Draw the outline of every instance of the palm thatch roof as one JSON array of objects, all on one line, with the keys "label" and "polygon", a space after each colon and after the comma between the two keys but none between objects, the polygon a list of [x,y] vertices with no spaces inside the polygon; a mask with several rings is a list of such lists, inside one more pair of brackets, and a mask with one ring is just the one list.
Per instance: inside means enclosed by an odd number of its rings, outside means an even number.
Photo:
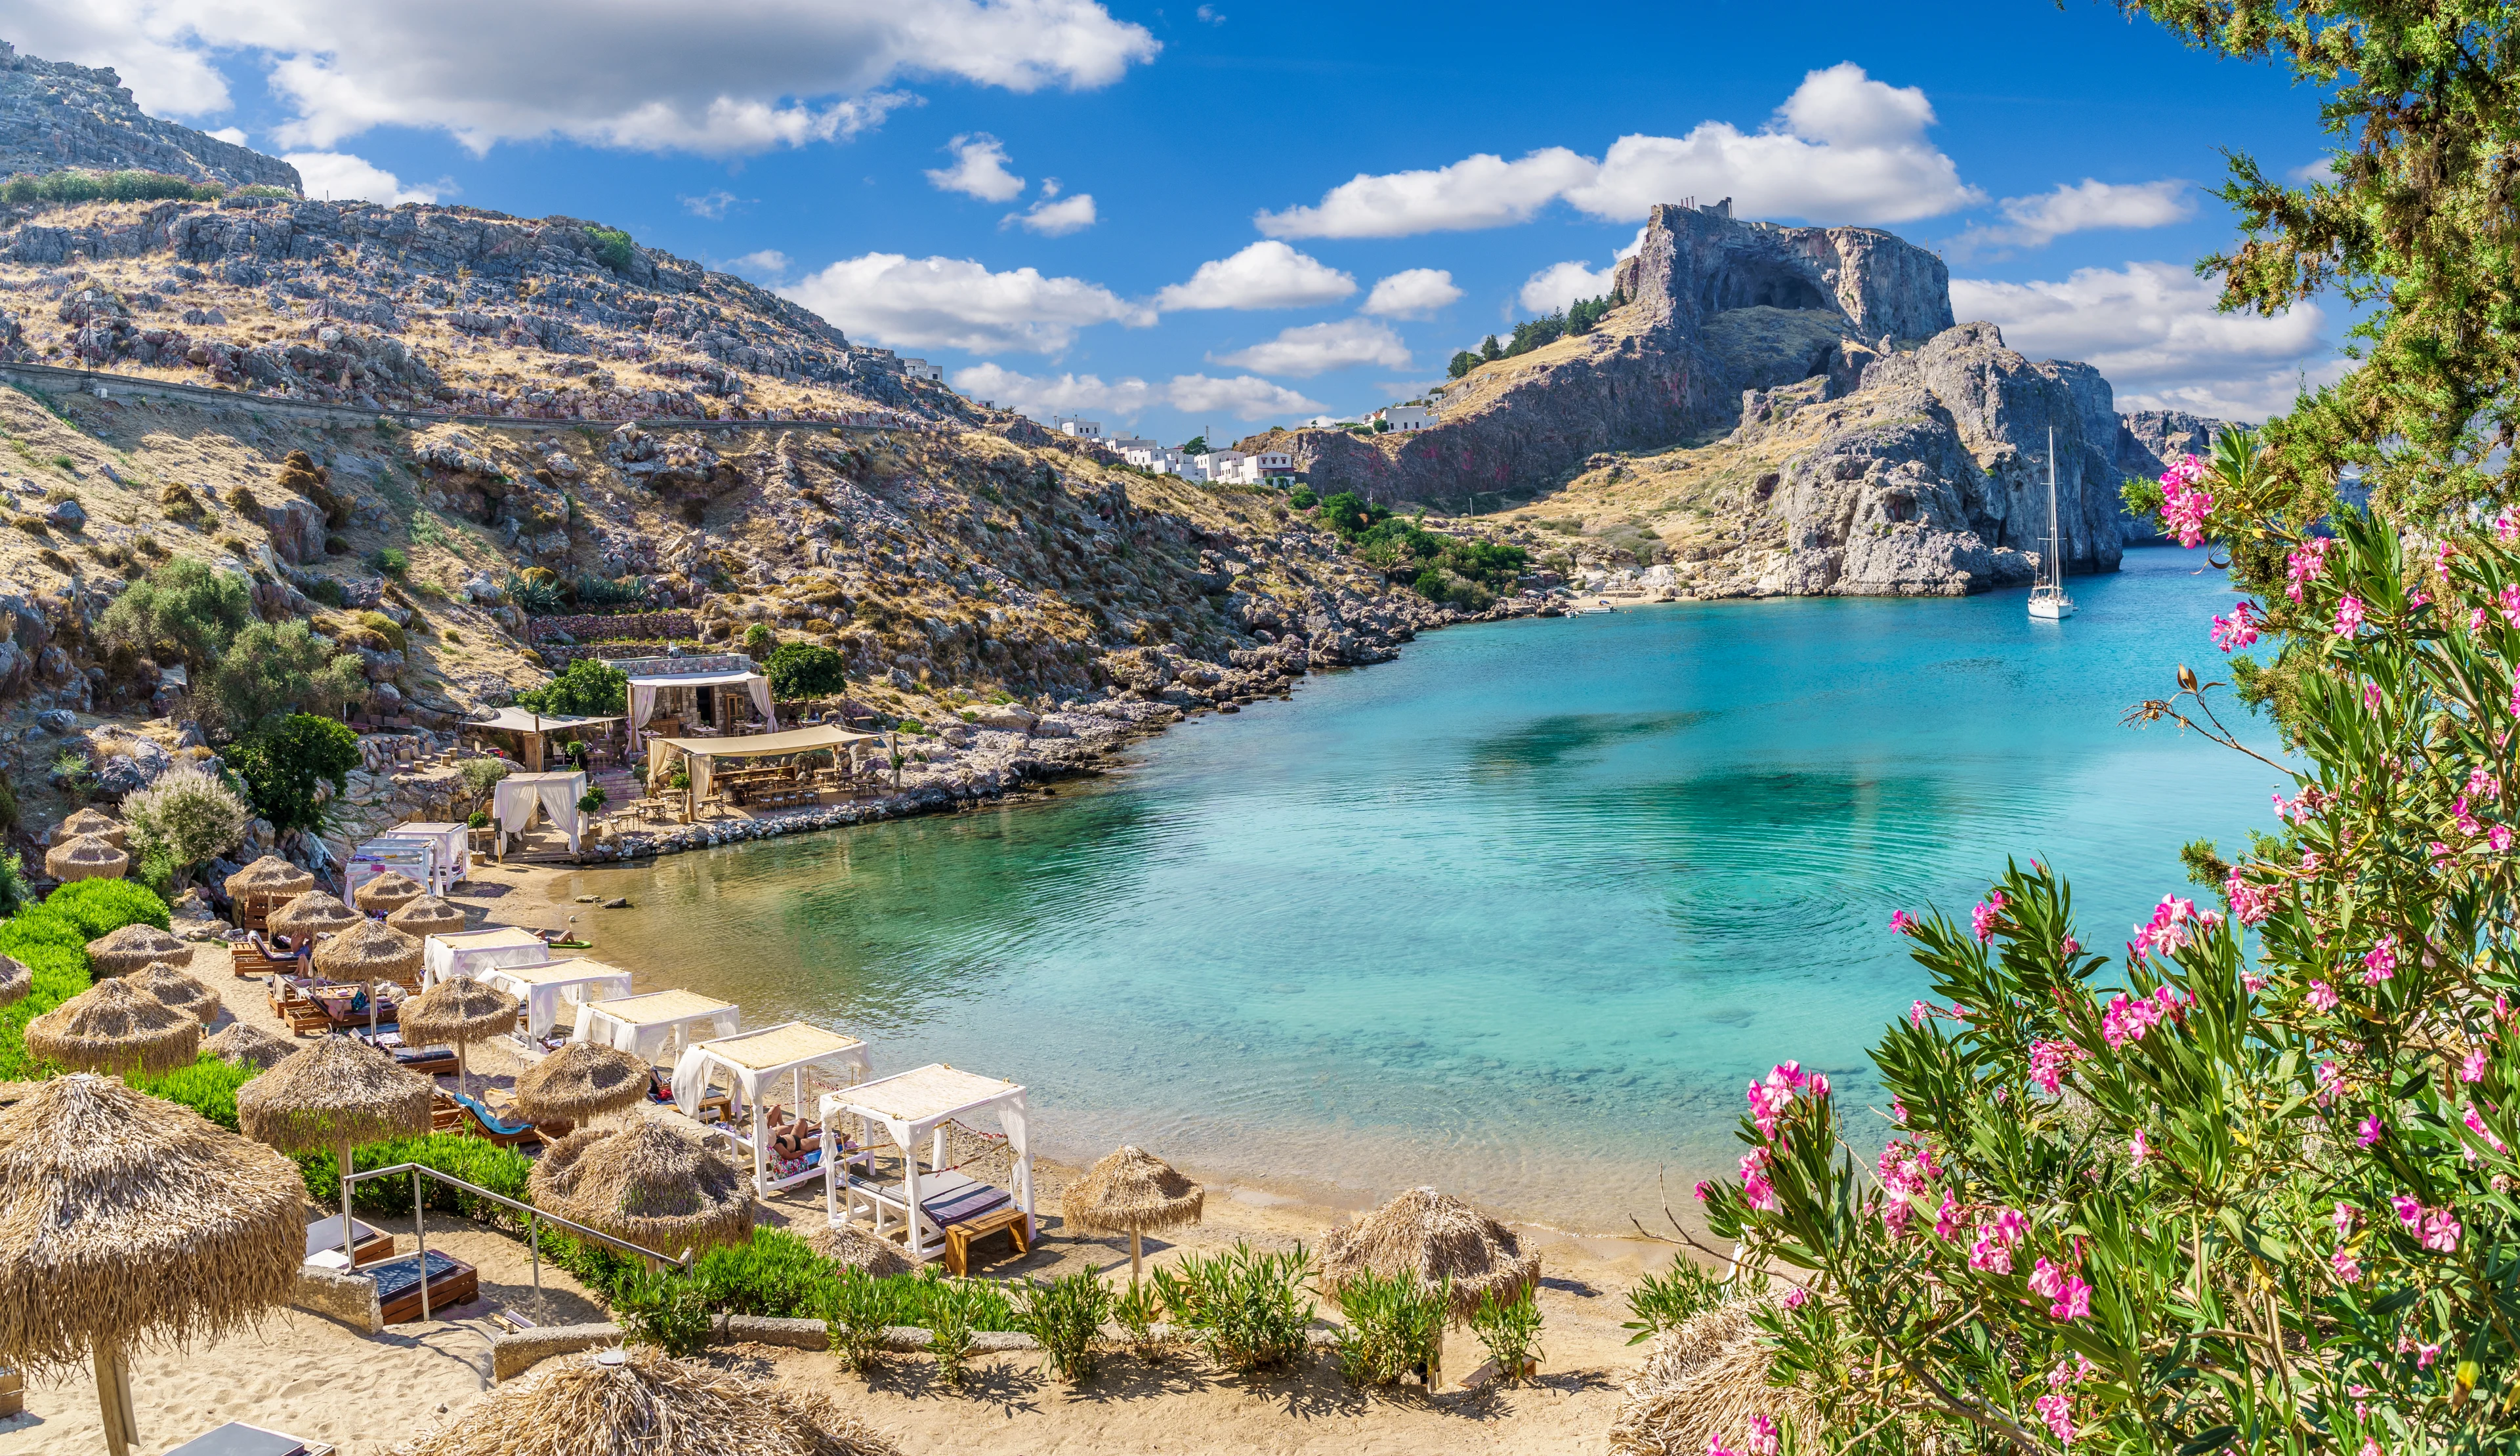
[{"label": "palm thatch roof", "polygon": [[24,1031],[25,1045],[37,1056],[75,1070],[118,1073],[132,1070],[166,1071],[197,1059],[202,1024],[193,1016],[169,1007],[148,992],[120,980],[107,980],[29,1020]]},{"label": "palm thatch roof", "polygon": [[147,1096],[111,1078],[74,1074],[53,1080],[0,1112],[0,1361],[29,1369],[59,1371],[89,1358],[93,1340],[175,1349],[222,1339],[292,1297],[304,1254],[305,1195],[301,1173],[290,1161],[218,1127],[190,1109]]},{"label": "palm thatch roof", "polygon": [[1061,1214],[1066,1225],[1081,1231],[1144,1232],[1196,1222],[1203,1213],[1203,1186],[1192,1182],[1163,1161],[1135,1146],[1124,1146],[1101,1160],[1061,1192]]},{"label": "palm thatch roof", "polygon": [[31,971],[27,966],[8,956],[0,955],[0,1006],[6,1006],[25,997],[31,990]]},{"label": "palm thatch roof", "polygon": [[899,1247],[855,1224],[832,1225],[826,1223],[809,1229],[805,1236],[806,1242],[818,1254],[842,1266],[858,1268],[877,1278],[910,1272],[912,1265]]},{"label": "palm thatch roof", "polygon": [[123,978],[124,982],[152,995],[172,1009],[193,1015],[205,1026],[215,1020],[223,1008],[223,999],[209,985],[169,963],[158,960]]},{"label": "palm thatch roof", "polygon": [[243,1086],[237,1096],[240,1125],[248,1136],[291,1154],[429,1131],[433,1083],[398,1066],[390,1055],[345,1037],[326,1036],[318,1038]]},{"label": "palm thatch roof", "polygon": [[236,1065],[249,1065],[267,1069],[298,1050],[300,1042],[249,1022],[238,1021],[210,1036],[202,1043],[201,1051]]},{"label": "palm thatch roof", "polygon": [[121,927],[85,946],[94,972],[100,975],[121,977],[153,964],[162,962],[180,969],[191,965],[196,948],[152,924],[136,923]]},{"label": "palm thatch roof", "polygon": [[340,932],[364,918],[337,898],[324,892],[309,890],[297,895],[270,913],[266,923],[268,930],[295,941],[320,933]]},{"label": "palm thatch roof", "polygon": [[424,896],[387,912],[384,923],[403,933],[423,938],[463,930],[469,920],[463,910],[441,899]]},{"label": "palm thatch roof", "polygon": [[875,1428],[840,1411],[828,1392],[798,1386],[776,1386],[698,1361],[674,1358],[646,1346],[555,1358],[522,1379],[491,1389],[463,1407],[444,1428],[399,1449],[398,1456],[899,1456],[899,1447]]},{"label": "palm thatch roof", "polygon": [[459,976],[442,980],[403,1004],[398,1017],[405,1044],[414,1046],[470,1043],[515,1029],[519,1006],[518,999],[472,978]]},{"label": "palm thatch roof", "polygon": [[70,839],[52,848],[45,856],[46,874],[65,883],[93,878],[121,878],[130,863],[128,854],[99,836],[87,835]]},{"label": "palm thatch roof", "polygon": [[426,887],[398,871],[387,871],[358,886],[353,893],[353,899],[358,908],[371,914],[388,913],[426,896]]},{"label": "palm thatch roof", "polygon": [[231,899],[252,896],[266,898],[277,896],[295,896],[312,890],[316,884],[313,874],[275,855],[266,855],[227,878],[224,887]]},{"label": "palm thatch roof", "polygon": [[1610,1448],[1621,1456],[1703,1456],[1716,1436],[1732,1449],[1744,1449],[1756,1416],[1793,1425],[1808,1440],[1821,1431],[1816,1409],[1801,1388],[1776,1388],[1767,1383],[1772,1357],[1755,1321],[1759,1301],[1738,1300],[1705,1311],[1654,1338],[1637,1374],[1624,1386],[1622,1402],[1610,1430]]},{"label": "palm thatch roof", "polygon": [[650,1093],[651,1068],[644,1058],[615,1048],[572,1040],[517,1078],[514,1087],[516,1106],[527,1119],[538,1124],[561,1122],[584,1123],[636,1105]]},{"label": "palm thatch roof", "polygon": [[128,826],[93,808],[81,808],[66,817],[53,831],[52,842],[58,844],[85,835],[93,835],[104,839],[116,849],[128,850]]},{"label": "palm thatch roof", "polygon": [[659,1122],[640,1119],[623,1128],[580,1128],[549,1146],[527,1178],[531,1200],[579,1222],[665,1255],[678,1255],[682,1249],[742,1242],[750,1235],[754,1211],[747,1180],[722,1156]]},{"label": "palm thatch roof", "polygon": [[1403,1193],[1353,1223],[1334,1227],[1323,1236],[1319,1278],[1325,1291],[1333,1294],[1349,1278],[1366,1269],[1387,1278],[1411,1271],[1429,1285],[1448,1277],[1452,1280],[1452,1314],[1464,1320],[1491,1292],[1504,1301],[1535,1287],[1541,1270],[1538,1254],[1523,1252],[1514,1233],[1464,1202],[1430,1187],[1419,1187]]},{"label": "palm thatch roof", "polygon": [[361,919],[356,925],[317,944],[313,956],[314,968],[319,974],[338,980],[386,980],[414,977],[421,971],[425,947],[420,940],[393,929],[380,921]]}]

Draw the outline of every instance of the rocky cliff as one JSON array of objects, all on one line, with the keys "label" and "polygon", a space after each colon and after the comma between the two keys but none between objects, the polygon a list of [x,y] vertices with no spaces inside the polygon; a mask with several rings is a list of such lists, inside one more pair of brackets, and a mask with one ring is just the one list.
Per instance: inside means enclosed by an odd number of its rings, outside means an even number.
[{"label": "rocky cliff", "polygon": [[201,182],[301,190],[299,174],[291,164],[189,128],[145,115],[112,68],[92,68],[19,55],[12,44],[0,40],[0,176],[74,168],[155,171]]}]

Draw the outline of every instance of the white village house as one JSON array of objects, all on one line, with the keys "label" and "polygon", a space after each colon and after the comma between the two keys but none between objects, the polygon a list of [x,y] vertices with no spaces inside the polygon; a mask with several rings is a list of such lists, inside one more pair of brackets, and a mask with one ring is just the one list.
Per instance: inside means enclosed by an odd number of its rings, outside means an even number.
[{"label": "white village house", "polygon": [[1430,427],[1439,421],[1439,418],[1431,407],[1416,404],[1399,404],[1375,411],[1371,419],[1393,432],[1411,432]]}]

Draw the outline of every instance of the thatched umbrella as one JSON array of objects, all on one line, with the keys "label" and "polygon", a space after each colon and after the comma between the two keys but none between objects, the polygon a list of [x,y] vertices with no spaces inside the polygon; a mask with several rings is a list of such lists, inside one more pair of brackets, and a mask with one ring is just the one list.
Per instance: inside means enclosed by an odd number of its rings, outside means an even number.
[{"label": "thatched umbrella", "polygon": [[129,855],[99,836],[87,835],[73,838],[56,846],[47,853],[44,860],[47,874],[65,883],[93,878],[121,878],[129,866]]},{"label": "thatched umbrella", "polygon": [[423,942],[377,921],[360,918],[351,929],[344,930],[318,944],[312,958],[317,973],[338,981],[364,981],[368,985],[371,1033],[378,1023],[377,981],[416,978],[421,969],[425,952]]},{"label": "thatched umbrella", "polygon": [[871,1425],[840,1412],[828,1392],[803,1387],[780,1386],[638,1346],[553,1359],[525,1378],[496,1387],[467,1404],[445,1427],[399,1450],[399,1456],[651,1456],[663,1451],[679,1456],[899,1456],[899,1447]]},{"label": "thatched umbrella", "polygon": [[463,930],[469,921],[462,909],[437,897],[424,896],[386,913],[384,924],[415,937],[446,934]]},{"label": "thatched umbrella", "polygon": [[387,914],[425,897],[427,888],[398,871],[388,870],[359,886],[353,891],[353,900],[360,910],[372,914]]},{"label": "thatched umbrella", "polygon": [[53,831],[52,842],[58,844],[85,835],[94,835],[104,839],[116,849],[128,850],[127,826],[93,808],[81,808],[65,818]]},{"label": "thatched umbrella", "polygon": [[621,1128],[581,1128],[548,1147],[527,1179],[531,1201],[612,1236],[660,1252],[743,1242],[750,1235],[754,1210],[746,1180],[725,1158],[659,1122],[640,1119]]},{"label": "thatched umbrella", "polygon": [[134,1069],[158,1073],[193,1062],[197,1057],[202,1026],[192,1015],[172,1009],[146,991],[119,980],[108,980],[30,1019],[24,1033],[25,1045],[38,1056],[76,1070],[119,1073]]},{"label": "thatched umbrella", "polygon": [[226,879],[224,887],[233,904],[234,919],[243,927],[278,904],[313,889],[316,881],[313,874],[277,856],[267,854]]},{"label": "thatched umbrella", "polygon": [[[354,1171],[352,1149],[358,1144],[401,1135],[424,1134],[430,1130],[433,1083],[398,1066],[390,1055],[347,1037],[324,1036],[245,1084],[236,1094],[240,1125],[247,1135],[286,1153],[337,1149],[342,1174]],[[342,1229],[350,1228],[350,1187],[342,1183]]]},{"label": "thatched umbrella", "polygon": [[170,1008],[193,1015],[205,1026],[215,1020],[223,1007],[222,996],[209,985],[167,962],[158,961],[121,979],[126,983],[149,993]]},{"label": "thatched umbrella", "polygon": [[812,1228],[805,1234],[806,1242],[815,1252],[842,1266],[858,1268],[875,1277],[886,1277],[909,1272],[912,1265],[898,1247],[854,1224],[832,1225],[827,1223]]},{"label": "thatched umbrella", "polygon": [[333,895],[311,890],[299,894],[270,913],[265,924],[270,932],[289,937],[293,945],[303,943],[305,939],[323,933],[338,933],[361,922],[364,918]]},{"label": "thatched umbrella", "polygon": [[8,956],[0,955],[0,1006],[6,1006],[25,997],[31,990],[31,970],[23,964]]},{"label": "thatched umbrella", "polygon": [[615,1048],[572,1040],[517,1078],[513,1090],[517,1109],[528,1120],[537,1124],[565,1122],[587,1125],[596,1118],[635,1106],[650,1093],[651,1068],[644,1058]]},{"label": "thatched umbrella", "polygon": [[1609,1434],[1611,1450],[1623,1456],[1667,1456],[1710,1450],[1709,1437],[1730,1437],[1735,1447],[1750,1434],[1755,1416],[1792,1423],[1802,1434],[1819,1431],[1817,1412],[1807,1391],[1798,1387],[1776,1388],[1767,1381],[1775,1353],[1755,1320],[1761,1302],[1738,1299],[1700,1313],[1655,1337],[1636,1376],[1628,1382]]},{"label": "thatched umbrella", "polygon": [[110,1452],[125,1456],[136,1440],[125,1358],[131,1348],[180,1349],[222,1339],[292,1298],[304,1253],[305,1196],[300,1172],[291,1162],[220,1128],[189,1109],[141,1094],[112,1078],[73,1074],[52,1080],[0,1113],[0,1362],[39,1371],[94,1362]]},{"label": "thatched umbrella", "polygon": [[1061,1210],[1064,1222],[1075,1230],[1124,1232],[1129,1234],[1133,1282],[1142,1272],[1141,1234],[1198,1221],[1203,1212],[1203,1187],[1189,1180],[1163,1161],[1130,1144],[1103,1158],[1062,1191]]},{"label": "thatched umbrella", "polygon": [[1388,1278],[1410,1271],[1430,1286],[1450,1277],[1453,1318],[1464,1321],[1490,1293],[1508,1301],[1536,1286],[1541,1269],[1538,1254],[1523,1252],[1515,1235],[1499,1222],[1458,1199],[1426,1186],[1407,1191],[1352,1223],[1326,1232],[1321,1245],[1320,1283],[1330,1294],[1356,1273],[1368,1270]]},{"label": "thatched umbrella", "polygon": [[85,946],[92,970],[101,976],[120,977],[140,970],[152,964],[162,962],[180,969],[191,965],[196,948],[165,931],[145,923],[135,923],[121,927]]},{"label": "thatched umbrella", "polygon": [[200,1051],[219,1058],[233,1065],[249,1065],[265,1070],[298,1050],[301,1043],[249,1022],[238,1021],[203,1039]]},{"label": "thatched umbrella", "polygon": [[458,1048],[460,1085],[469,1085],[466,1050],[468,1043],[516,1029],[519,1000],[469,977],[459,976],[442,980],[401,1007],[399,1022],[404,1044],[413,1047],[448,1043]]}]

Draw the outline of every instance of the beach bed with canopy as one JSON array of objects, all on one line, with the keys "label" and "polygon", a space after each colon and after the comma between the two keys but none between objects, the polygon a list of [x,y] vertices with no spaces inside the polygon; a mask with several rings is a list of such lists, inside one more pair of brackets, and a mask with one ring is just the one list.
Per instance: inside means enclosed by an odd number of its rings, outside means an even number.
[{"label": "beach bed with canopy", "polygon": [[562,1007],[631,994],[632,973],[583,957],[521,965],[512,964],[480,967],[472,976],[482,984],[517,997],[522,1004],[527,1036],[538,1038],[564,1020],[574,1021],[574,1010],[563,1015]]},{"label": "beach bed with canopy", "polygon": [[515,927],[501,926],[428,935],[425,941],[424,977],[427,984],[457,976],[478,977],[480,972],[491,967],[541,963],[551,959],[549,943],[537,933]]},{"label": "beach bed with canopy", "polygon": [[[768,1148],[771,1136],[762,1102],[764,1090],[776,1093],[778,1078],[790,1078],[790,1105],[800,1119],[806,1107],[806,1073],[815,1072],[854,1086],[871,1075],[871,1059],[862,1039],[801,1022],[790,1023],[692,1044],[677,1062],[671,1081],[676,1104],[686,1116],[696,1116],[714,1077],[722,1073],[733,1084],[734,1097],[728,1122],[719,1129],[752,1155],[754,1191],[762,1198],[816,1176],[813,1167],[773,1178]],[[739,1130],[748,1113],[749,1137]],[[832,1158],[827,1132],[823,1163]]]},{"label": "beach bed with canopy", "polygon": [[698,804],[710,798],[718,778],[731,772],[720,767],[723,761],[745,761],[830,751],[835,771],[843,763],[852,744],[879,741],[879,735],[853,732],[831,726],[817,726],[768,733],[723,737],[653,737],[648,740],[648,780],[652,785],[664,777],[678,762],[686,770],[685,812],[688,818]]},{"label": "beach bed with canopy", "polygon": [[739,1006],[681,989],[580,1003],[572,1040],[608,1046],[633,1053],[653,1064],[672,1065],[692,1041],[730,1037],[740,1032]]},{"label": "beach bed with canopy", "polygon": [[[826,1146],[823,1168],[828,1220],[836,1227],[868,1215],[878,1238],[900,1238],[909,1256],[922,1261],[943,1252],[957,1264],[965,1242],[978,1232],[1010,1227],[1021,1248],[1028,1248],[1034,1232],[1035,1202],[1024,1086],[941,1064],[933,1064],[825,1095],[818,1106]],[[994,1115],[1013,1155],[1013,1189],[997,1189],[946,1167],[946,1128],[982,1114]],[[845,1116],[882,1126],[902,1152],[902,1179],[897,1185],[880,1182],[875,1177],[871,1136],[845,1158],[833,1150],[833,1122]],[[920,1173],[920,1143],[927,1140],[930,1174]]]},{"label": "beach bed with canopy", "polygon": [[564,834],[570,853],[578,852],[583,829],[583,815],[577,805],[587,792],[588,778],[582,771],[513,773],[498,781],[493,791],[492,816],[498,853],[504,857],[510,835],[519,835],[532,824],[538,813],[548,816],[556,828]]}]

